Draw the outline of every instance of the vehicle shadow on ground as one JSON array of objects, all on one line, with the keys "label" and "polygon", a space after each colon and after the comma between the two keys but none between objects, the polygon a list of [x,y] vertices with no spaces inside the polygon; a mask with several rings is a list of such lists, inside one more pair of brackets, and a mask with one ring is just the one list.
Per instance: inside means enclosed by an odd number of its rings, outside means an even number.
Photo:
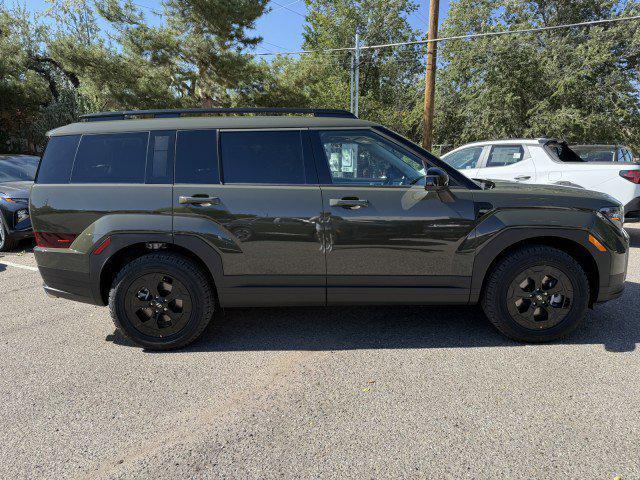
[{"label": "vehicle shadow on ground", "polygon": [[[215,316],[201,339],[185,351],[265,351],[288,350],[319,351],[365,349],[456,348],[511,346],[525,345],[507,339],[492,327],[479,307],[458,307],[374,306],[376,307],[278,308],[228,309]],[[628,313],[635,311],[634,300],[640,293],[640,284],[627,282],[625,293],[621,298],[599,306],[588,313],[583,324],[570,336],[555,344],[602,344],[608,352],[632,352],[640,341],[640,321]],[[119,344],[134,346],[117,332],[106,339]]]}]

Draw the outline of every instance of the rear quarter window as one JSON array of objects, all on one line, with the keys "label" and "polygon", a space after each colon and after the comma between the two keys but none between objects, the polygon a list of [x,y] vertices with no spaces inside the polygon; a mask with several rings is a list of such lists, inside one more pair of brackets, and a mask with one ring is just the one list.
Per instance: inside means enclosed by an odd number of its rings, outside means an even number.
[{"label": "rear quarter window", "polygon": [[71,183],[144,183],[146,164],[146,158],[149,132],[135,132],[129,133],[83,135],[78,148],[71,178]]},{"label": "rear quarter window", "polygon": [[80,138],[80,135],[70,135],[68,136],[55,136],[50,138],[41,161],[37,174],[36,183],[41,184],[51,184],[68,183],[70,178],[72,166]]}]

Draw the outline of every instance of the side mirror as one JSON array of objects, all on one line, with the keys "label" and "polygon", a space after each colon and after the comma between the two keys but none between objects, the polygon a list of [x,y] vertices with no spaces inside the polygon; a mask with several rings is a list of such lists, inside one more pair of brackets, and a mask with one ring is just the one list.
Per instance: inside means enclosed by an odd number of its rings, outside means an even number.
[{"label": "side mirror", "polygon": [[447,188],[449,185],[449,176],[443,169],[436,167],[431,167],[427,169],[425,177],[425,189],[430,191],[435,190],[439,190]]}]

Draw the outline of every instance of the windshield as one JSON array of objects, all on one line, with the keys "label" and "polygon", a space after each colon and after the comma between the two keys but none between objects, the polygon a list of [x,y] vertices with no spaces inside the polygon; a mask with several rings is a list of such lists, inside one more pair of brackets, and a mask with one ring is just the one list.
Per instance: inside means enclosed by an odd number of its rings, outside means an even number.
[{"label": "windshield", "polygon": [[39,157],[27,156],[17,156],[13,157],[9,156],[0,156],[0,182],[30,181],[34,180],[39,161]]},{"label": "windshield", "polygon": [[613,146],[574,146],[570,148],[581,157],[585,162],[611,162],[615,161],[615,156],[616,148]]}]

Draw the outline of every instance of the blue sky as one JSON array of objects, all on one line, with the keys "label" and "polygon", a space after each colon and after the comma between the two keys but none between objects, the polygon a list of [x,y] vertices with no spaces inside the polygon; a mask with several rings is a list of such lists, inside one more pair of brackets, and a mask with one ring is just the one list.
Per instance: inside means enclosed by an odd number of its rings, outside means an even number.
[{"label": "blue sky", "polygon": [[[301,45],[304,20],[306,9],[304,0],[272,0],[270,3],[271,11],[258,20],[256,26],[256,33],[263,37],[263,43],[255,50],[259,52],[278,52],[299,50]],[[426,32],[428,25],[428,0],[416,0],[420,9],[409,17],[410,23],[416,28],[422,29]],[[137,5],[142,6],[148,16],[148,20],[151,24],[157,19],[152,12],[154,8],[158,10],[161,0],[133,0]],[[27,0],[27,7],[33,11],[41,11],[47,8],[46,0]],[[440,0],[440,20],[444,19],[449,8],[449,0]]]}]

